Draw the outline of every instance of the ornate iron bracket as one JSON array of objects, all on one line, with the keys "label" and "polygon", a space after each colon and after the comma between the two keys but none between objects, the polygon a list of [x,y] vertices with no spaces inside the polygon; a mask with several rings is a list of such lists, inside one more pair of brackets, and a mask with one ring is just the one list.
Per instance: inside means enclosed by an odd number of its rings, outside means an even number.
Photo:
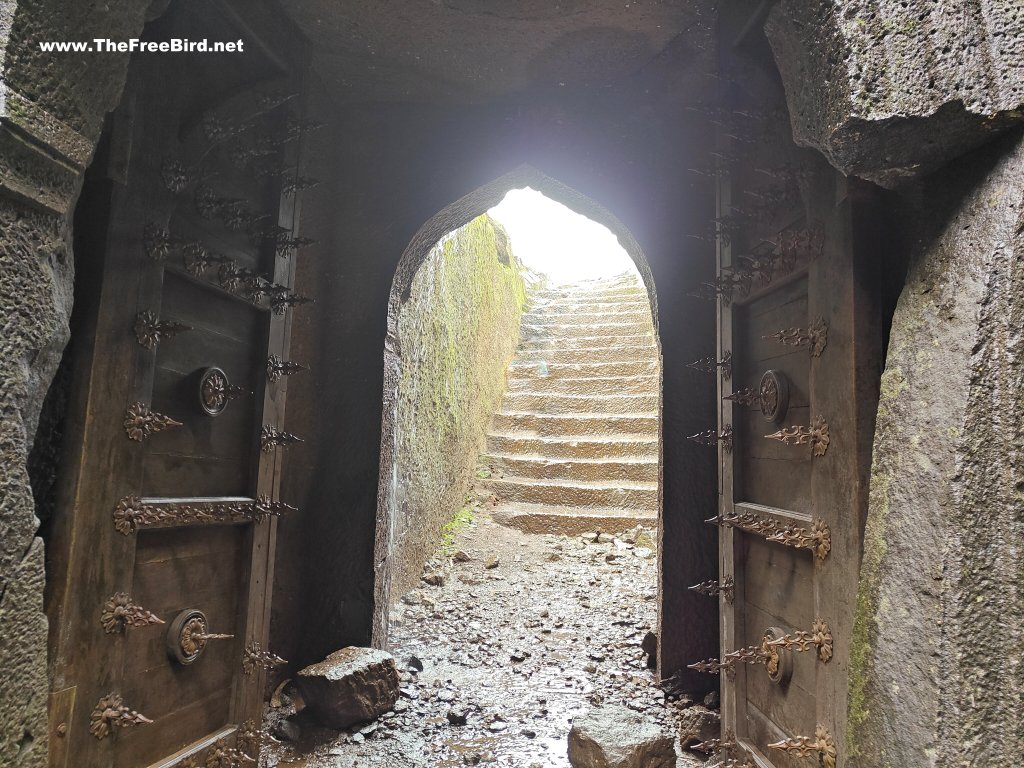
[{"label": "ornate iron bracket", "polygon": [[725,351],[721,360],[717,360],[713,357],[702,358],[686,365],[692,369],[712,374],[720,369],[723,379],[730,380],[732,375],[732,355],[731,351]]},{"label": "ornate iron bracket", "polygon": [[255,500],[215,501],[207,502],[195,501],[160,504],[148,502],[136,496],[126,496],[119,501],[113,513],[114,526],[117,531],[126,536],[134,533],[141,528],[163,528],[193,525],[238,523],[243,522],[260,522],[267,517],[279,517],[285,513],[298,511],[294,506],[262,496]]},{"label": "ornate iron bracket", "polygon": [[147,310],[138,313],[134,326],[134,332],[139,343],[144,349],[154,350],[160,342],[172,338],[180,333],[193,330],[192,326],[174,321],[160,321],[155,313]]},{"label": "ornate iron bracket", "polygon": [[261,451],[269,453],[275,446],[285,446],[304,441],[295,435],[278,429],[272,425],[264,425],[261,431],[260,439]]},{"label": "ornate iron bracket", "polygon": [[182,422],[177,421],[170,417],[153,411],[146,405],[140,402],[136,402],[128,407],[124,421],[124,428],[127,435],[133,441],[141,442],[155,433],[168,429],[183,426]]},{"label": "ornate iron bracket", "polygon": [[282,191],[285,195],[292,196],[301,191],[318,186],[320,184],[320,180],[311,177],[297,176],[285,180],[282,184]]},{"label": "ornate iron bracket", "polygon": [[828,663],[833,657],[833,636],[829,625],[818,617],[812,626],[812,631],[799,631],[787,634],[776,639],[768,640],[767,644],[773,648],[800,651],[809,651],[812,647],[816,648],[818,657],[821,662]]},{"label": "ornate iron bracket", "polygon": [[161,177],[165,187],[169,191],[175,194],[179,194],[186,189],[191,180],[189,173],[183,163],[171,157],[165,157],[161,165]]},{"label": "ornate iron bracket", "polygon": [[171,659],[183,665],[190,665],[197,661],[205,650],[207,643],[211,641],[234,639],[234,634],[209,633],[208,621],[204,613],[196,609],[188,609],[178,614],[170,626],[167,633],[167,651]]},{"label": "ornate iron bracket", "polygon": [[147,257],[156,262],[163,262],[170,256],[174,249],[175,243],[167,229],[151,222],[145,226],[143,233],[143,248]]},{"label": "ornate iron bracket", "polygon": [[726,602],[731,604],[734,599],[734,594],[735,588],[734,581],[732,576],[727,576],[720,583],[716,580],[711,580],[692,585],[687,589],[710,597],[714,597],[720,594],[725,598]]},{"label": "ornate iron bracket", "polygon": [[248,764],[256,764],[258,760],[243,751],[229,746],[225,743],[217,743],[208,755],[205,764],[205,768],[242,768]]},{"label": "ornate iron bracket", "polygon": [[223,412],[230,401],[250,393],[242,387],[230,384],[225,372],[219,368],[212,367],[204,370],[199,383],[199,405],[207,415],[216,416]]},{"label": "ornate iron bracket", "polygon": [[788,445],[798,445],[811,444],[813,456],[823,456],[827,451],[830,440],[828,423],[819,415],[809,427],[797,425],[778,430],[777,432],[765,435],[766,438],[780,441]]},{"label": "ornate iron bracket", "polygon": [[121,696],[111,693],[101,699],[91,714],[90,733],[96,738],[101,740],[112,734],[114,728],[127,728],[152,723],[150,719],[124,705]]},{"label": "ornate iron bracket", "polygon": [[827,345],[828,335],[828,324],[820,315],[808,329],[796,327],[787,328],[761,337],[765,339],[773,339],[784,345],[798,347],[808,347],[811,357],[820,357]]},{"label": "ornate iron bracket", "polygon": [[688,436],[687,439],[707,446],[714,446],[721,442],[726,452],[731,452],[733,448],[733,429],[731,425],[724,425],[720,433],[714,430],[708,430]]},{"label": "ornate iron bracket", "polygon": [[831,547],[830,528],[822,519],[813,520],[811,529],[781,524],[772,519],[752,513],[739,514],[734,512],[707,519],[706,523],[723,527],[731,527],[764,537],[769,541],[800,549],[809,549],[820,559],[824,560],[829,554]]},{"label": "ornate iron bracket", "polygon": [[278,315],[283,315],[289,307],[293,308],[300,305],[315,303],[315,299],[299,295],[282,292],[277,292],[272,295],[270,301],[272,311]]},{"label": "ornate iron bracket", "polygon": [[818,724],[816,728],[814,737],[800,736],[768,744],[769,748],[784,751],[798,757],[807,757],[817,754],[820,764],[824,768],[835,768],[837,761],[837,752],[833,738],[825,726]]},{"label": "ornate iron bracket", "polygon": [[726,751],[730,751],[738,747],[734,734],[728,730],[723,733],[722,738],[713,738],[698,743],[691,746],[692,749],[708,754]]},{"label": "ornate iron bracket", "polygon": [[123,592],[117,592],[107,600],[101,613],[101,623],[106,633],[111,634],[124,632],[127,627],[141,627],[166,623],[151,612],[132,602],[128,594]]},{"label": "ornate iron bracket", "polygon": [[289,376],[301,371],[309,370],[308,366],[303,365],[292,361],[286,361],[276,355],[272,354],[268,357],[266,369],[268,379],[271,383],[275,382],[283,376]]},{"label": "ornate iron bracket", "polygon": [[252,675],[260,668],[271,669],[276,666],[287,664],[286,660],[266,650],[264,650],[259,642],[253,640],[244,650],[242,663],[244,675]]}]

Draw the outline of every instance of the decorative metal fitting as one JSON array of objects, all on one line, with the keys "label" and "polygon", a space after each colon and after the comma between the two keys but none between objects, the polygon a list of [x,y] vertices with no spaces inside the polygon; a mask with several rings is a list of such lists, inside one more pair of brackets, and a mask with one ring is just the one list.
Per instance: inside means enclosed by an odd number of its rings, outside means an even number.
[{"label": "decorative metal fitting", "polygon": [[298,97],[298,92],[287,92],[286,91],[269,91],[258,96],[256,100],[256,105],[260,112],[268,112]]},{"label": "decorative metal fitting", "polygon": [[124,705],[121,695],[111,693],[101,699],[91,714],[90,733],[96,738],[101,740],[111,735],[114,728],[127,728],[152,723],[153,721]]},{"label": "decorative metal fitting", "polygon": [[161,167],[161,177],[166,189],[175,194],[179,194],[185,190],[191,180],[186,168],[183,163],[173,158],[168,157],[163,160]]},{"label": "decorative metal fitting", "polygon": [[716,580],[711,580],[692,585],[687,589],[711,597],[723,595],[727,603],[732,603],[734,599],[734,594],[735,588],[734,581],[732,576],[726,576],[721,583]]},{"label": "decorative metal fitting", "polygon": [[156,262],[163,262],[171,255],[174,243],[168,230],[152,222],[145,225],[143,236],[143,248],[147,257]]},{"label": "decorative metal fitting", "polygon": [[274,425],[264,425],[261,431],[260,440],[262,452],[269,452],[276,446],[287,446],[299,442],[305,442],[294,434],[279,430]]},{"label": "decorative metal fitting", "polygon": [[688,368],[708,373],[714,373],[719,369],[724,380],[730,380],[732,375],[732,355],[731,351],[725,351],[721,360],[717,360],[713,357],[703,358],[687,364]]},{"label": "decorative metal fitting", "polygon": [[299,295],[278,293],[271,296],[270,302],[273,313],[279,315],[283,315],[288,308],[306,304],[315,303],[315,299]]},{"label": "decorative metal fitting", "polygon": [[825,726],[817,724],[814,737],[800,736],[768,744],[769,748],[784,751],[790,753],[797,757],[808,757],[817,753],[820,765],[824,768],[835,768],[837,761],[837,752],[833,738]]},{"label": "decorative metal fitting", "polygon": [[827,451],[830,441],[828,423],[819,415],[809,427],[797,425],[778,430],[777,432],[765,435],[766,438],[780,441],[788,445],[800,445],[811,444],[813,456],[823,456]]},{"label": "decorative metal fitting", "polygon": [[800,549],[810,549],[819,559],[824,560],[829,554],[831,547],[830,528],[823,520],[818,519],[813,522],[810,530],[800,527],[781,528],[766,538],[770,541]]},{"label": "decorative metal fitting", "polygon": [[793,651],[809,651],[812,647],[816,648],[819,660],[826,664],[833,658],[833,636],[829,625],[818,617],[813,624],[811,631],[799,631],[787,634],[781,637],[767,641],[768,646],[778,649],[782,648]]},{"label": "decorative metal fitting", "polygon": [[168,656],[182,665],[190,665],[197,661],[203,653],[208,642],[216,640],[227,640],[235,638],[233,634],[219,634],[209,632],[208,620],[204,613],[197,609],[187,609],[176,616],[169,627],[166,640]]},{"label": "decorative metal fitting", "polygon": [[689,748],[708,754],[733,750],[738,746],[734,735],[731,730],[727,730],[723,734],[721,738],[714,738],[703,741],[693,745]]},{"label": "decorative metal fitting", "polygon": [[183,426],[183,422],[179,422],[168,416],[153,411],[146,405],[140,402],[136,402],[128,407],[124,420],[124,428],[130,440],[141,442],[155,433],[171,428]]},{"label": "decorative metal fitting", "polygon": [[279,257],[286,258],[294,251],[318,243],[315,239],[302,236],[290,237],[278,238],[275,245],[275,252]]},{"label": "decorative metal fitting", "polygon": [[139,344],[146,349],[151,350],[155,349],[160,342],[166,339],[170,339],[180,333],[193,330],[192,326],[174,321],[160,321],[155,313],[145,310],[137,314],[134,326],[134,331]]},{"label": "decorative metal fitting", "polygon": [[203,117],[201,121],[202,130],[207,139],[213,143],[218,143],[234,136],[238,135],[252,126],[246,123],[231,124],[212,114],[208,114]]},{"label": "decorative metal fitting", "polygon": [[282,184],[281,188],[283,193],[288,196],[292,196],[304,190],[318,186],[320,184],[320,180],[311,177],[297,176],[285,180]]},{"label": "decorative metal fitting", "polygon": [[692,669],[696,671],[708,674],[720,674],[721,670],[732,671],[735,665],[735,660],[728,658],[721,661],[713,657],[703,661],[687,665],[687,669]]},{"label": "decorative metal fitting", "polygon": [[231,263],[229,258],[221,254],[210,251],[200,242],[191,242],[184,245],[182,249],[185,265],[189,273],[196,277],[202,277],[209,268]]},{"label": "decorative metal fitting", "polygon": [[731,452],[733,448],[733,429],[731,425],[725,425],[720,432],[713,430],[706,430],[687,437],[687,439],[703,445],[714,446],[720,442],[726,452]]},{"label": "decorative metal fitting", "polygon": [[811,357],[820,357],[827,344],[828,324],[820,315],[808,329],[796,327],[781,330],[775,333],[762,336],[763,339],[774,339],[780,343],[789,346],[809,348]]},{"label": "decorative metal fitting", "polygon": [[723,400],[726,400],[746,406],[760,405],[761,399],[760,393],[750,388],[743,388],[732,393],[732,394],[723,396]]},{"label": "decorative metal fitting", "polygon": [[778,234],[778,246],[781,258],[785,266],[790,270],[799,261],[810,261],[820,256],[823,250],[824,238],[823,232],[815,227],[808,229],[796,229],[784,230]]},{"label": "decorative metal fitting", "polygon": [[287,664],[286,660],[268,651],[264,650],[259,642],[253,641],[244,649],[242,665],[244,674],[249,675],[253,674],[260,668],[271,669],[276,666]]},{"label": "decorative metal fitting", "polygon": [[769,369],[763,374],[758,387],[758,403],[760,411],[765,420],[769,422],[780,423],[784,420],[788,411],[790,387],[788,378],[783,372]]},{"label": "decorative metal fitting", "polygon": [[265,737],[263,730],[257,724],[255,720],[250,719],[241,724],[236,733],[236,746],[243,750],[246,754],[258,757]]},{"label": "decorative metal fitting", "polygon": [[199,383],[199,404],[203,411],[210,416],[216,416],[223,412],[230,401],[250,393],[242,387],[230,384],[225,372],[221,368],[212,367],[204,370]]},{"label": "decorative metal fitting", "polygon": [[296,508],[279,501],[274,501],[264,494],[255,500],[242,499],[229,501],[203,502],[153,503],[131,495],[121,499],[116,506],[113,515],[115,530],[126,536],[134,533],[141,528],[161,528],[211,524],[226,524],[246,522],[260,522],[267,517],[278,517],[287,512],[296,512]]},{"label": "decorative metal fitting", "polygon": [[310,370],[307,366],[291,361],[286,361],[277,355],[271,354],[268,358],[266,367],[268,380],[272,383],[276,381],[283,376],[289,376],[301,371]]},{"label": "decorative metal fitting", "polygon": [[132,602],[128,594],[121,592],[117,592],[107,600],[101,613],[101,623],[106,633],[113,634],[124,632],[127,627],[142,627],[166,623],[151,612]]},{"label": "decorative metal fitting", "polygon": [[241,768],[247,764],[255,764],[257,760],[245,752],[229,746],[225,743],[218,742],[208,755],[205,764],[205,768]]},{"label": "decorative metal fitting", "polygon": [[316,131],[326,126],[326,123],[312,119],[303,120],[290,117],[287,122],[286,129],[286,134],[289,139],[298,137],[302,134]]}]

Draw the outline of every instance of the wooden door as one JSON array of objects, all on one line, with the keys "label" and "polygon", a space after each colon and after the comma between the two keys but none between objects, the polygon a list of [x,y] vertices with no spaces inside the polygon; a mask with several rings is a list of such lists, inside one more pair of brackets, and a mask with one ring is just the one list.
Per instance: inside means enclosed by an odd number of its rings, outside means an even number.
[{"label": "wooden door", "polygon": [[719,582],[703,587],[719,596],[721,612],[721,657],[692,667],[722,676],[722,739],[713,746],[745,767],[845,766],[844,744],[847,680],[880,359],[877,314],[866,245],[855,236],[868,199],[819,157],[792,145],[784,99],[768,57],[734,50],[725,55],[729,73],[723,80],[722,101],[708,111],[720,130],[720,151],[715,159],[719,217],[715,225],[719,278],[708,290],[717,297],[719,320],[717,371],[721,404],[718,429],[698,437],[718,446],[721,475],[719,511],[710,522],[721,527]]},{"label": "wooden door", "polygon": [[73,341],[76,346],[74,420],[53,546],[50,606],[54,692],[51,697],[51,763],[54,767],[239,766],[256,757],[266,669],[280,662],[267,647],[276,518],[297,512],[278,497],[281,452],[295,437],[283,432],[290,312],[303,301],[290,290],[301,239],[294,237],[297,155],[305,126],[299,117],[300,62],[288,56],[301,49],[281,25],[250,26],[259,6],[252,5],[244,20],[226,3],[181,2],[146,30],[147,39],[247,40],[250,53],[134,56],[123,103],[114,114],[88,179],[76,223],[83,273]]}]

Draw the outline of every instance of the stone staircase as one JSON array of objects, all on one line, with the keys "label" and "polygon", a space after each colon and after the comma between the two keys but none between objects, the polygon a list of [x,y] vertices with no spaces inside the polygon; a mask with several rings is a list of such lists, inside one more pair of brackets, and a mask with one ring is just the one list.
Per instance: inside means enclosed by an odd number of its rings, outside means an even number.
[{"label": "stone staircase", "polygon": [[531,532],[574,534],[597,530],[611,534],[657,520],[659,501],[659,419],[660,359],[656,346],[646,290],[635,276],[624,275],[612,278],[528,291],[528,311],[523,315],[519,347],[509,368],[508,387],[499,411],[493,417],[481,463],[490,470],[490,478],[477,482],[477,490],[492,501],[495,520]]}]

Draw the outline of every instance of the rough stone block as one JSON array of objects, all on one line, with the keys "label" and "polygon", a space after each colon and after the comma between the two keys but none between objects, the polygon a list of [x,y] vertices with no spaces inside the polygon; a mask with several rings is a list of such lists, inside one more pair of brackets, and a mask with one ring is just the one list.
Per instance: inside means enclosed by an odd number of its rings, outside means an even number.
[{"label": "rough stone block", "polygon": [[399,694],[399,676],[394,658],[386,652],[369,648],[347,647],[332,654],[323,661],[300,670],[296,683],[310,711],[324,726],[341,730],[355,724],[372,720],[393,708]]},{"label": "rough stone block", "polygon": [[568,757],[573,768],[673,768],[676,764],[674,738],[650,719],[636,712],[618,705],[596,707],[584,716],[575,719],[568,738]]},{"label": "rough stone block", "polygon": [[767,19],[766,31],[785,85],[795,142],[820,150],[839,170],[891,188],[907,178],[930,172],[1024,118],[1024,5],[1012,2],[995,3],[976,0],[780,0]]},{"label": "rough stone block", "polygon": [[701,705],[695,705],[684,710],[680,713],[679,726],[680,743],[683,749],[694,744],[719,737],[721,729],[719,714]]}]

